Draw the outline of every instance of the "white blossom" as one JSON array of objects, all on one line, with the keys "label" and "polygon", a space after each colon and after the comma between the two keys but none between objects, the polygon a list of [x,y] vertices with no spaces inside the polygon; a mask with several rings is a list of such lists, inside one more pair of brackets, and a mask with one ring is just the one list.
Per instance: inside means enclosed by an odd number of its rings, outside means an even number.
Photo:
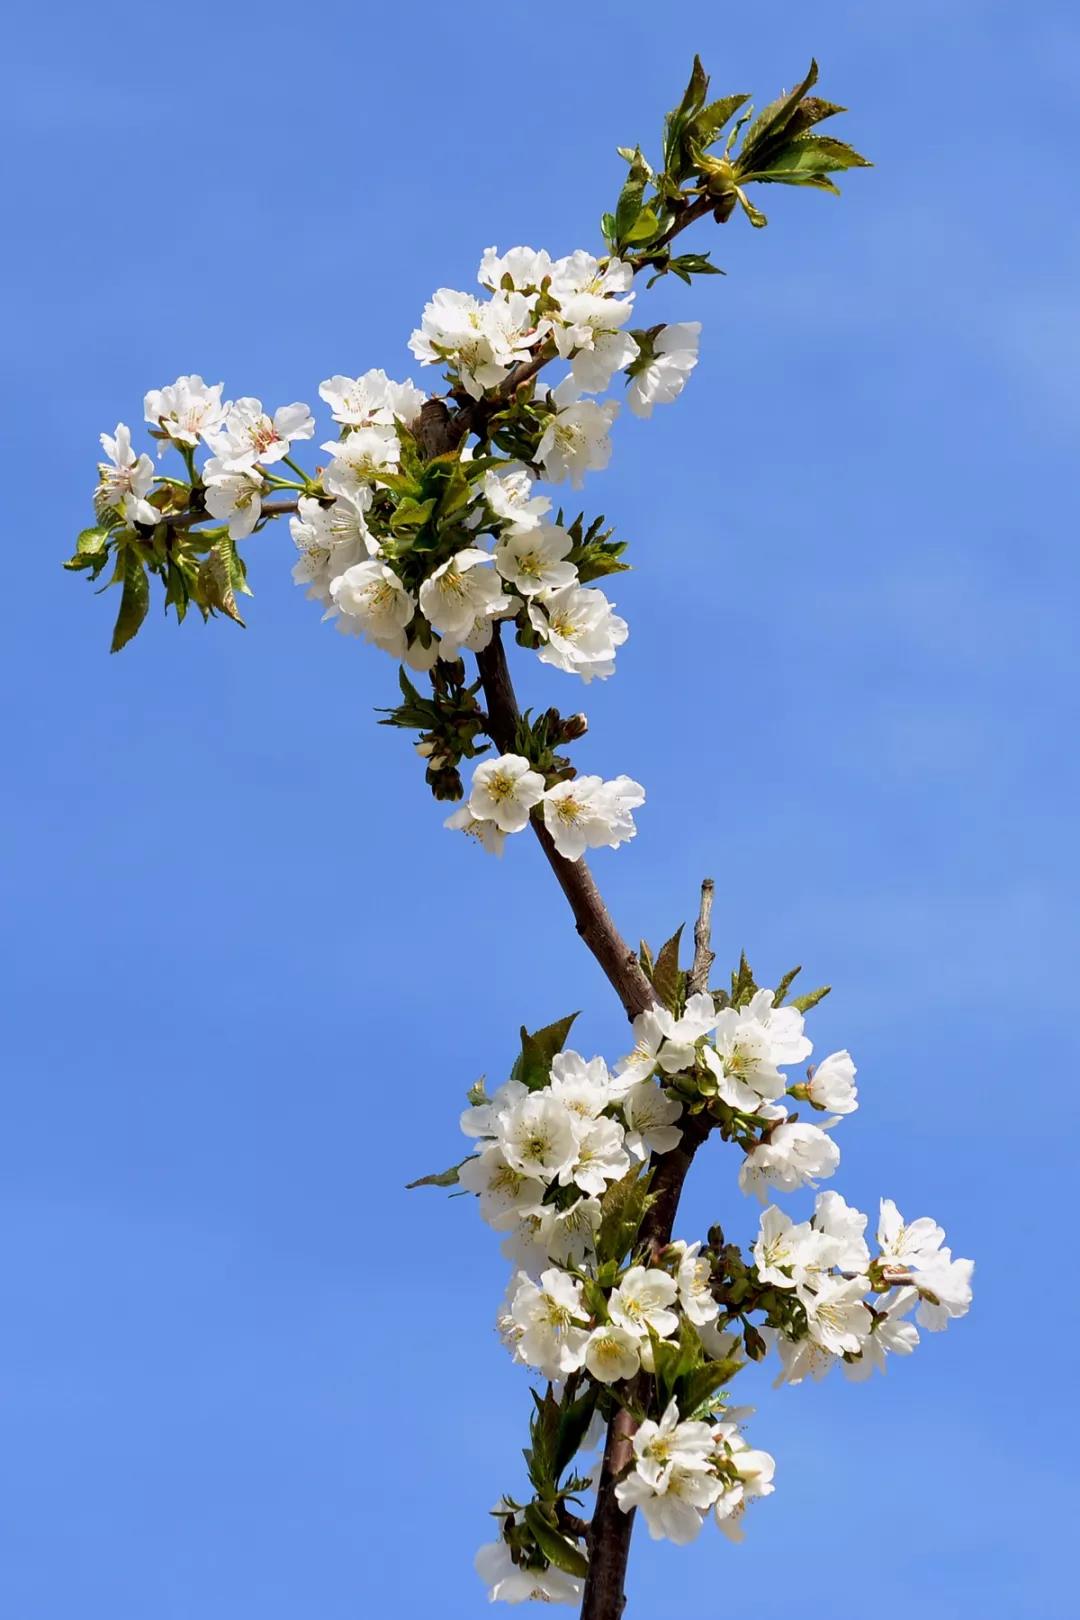
[{"label": "white blossom", "polygon": [[573,381],[577,388],[586,393],[601,393],[608,387],[614,374],[628,366],[637,356],[640,350],[636,341],[629,333],[610,330],[595,330],[587,346],[576,349],[571,366]]},{"label": "white blossom", "polygon": [[518,1565],[513,1562],[507,1542],[502,1540],[482,1545],[475,1557],[475,1569],[489,1589],[489,1601],[500,1601],[515,1604],[531,1600],[552,1604],[579,1604],[582,1591],[582,1581],[552,1566],[541,1568]]},{"label": "white blossom", "polygon": [[494,517],[520,531],[534,529],[541,524],[552,503],[547,496],[533,494],[536,481],[534,475],[526,468],[512,464],[501,472],[491,469],[484,474],[482,487],[484,500]]},{"label": "white blossom", "polygon": [[547,1182],[558,1178],[574,1164],[579,1152],[573,1117],[566,1106],[547,1090],[528,1093],[509,1108],[499,1121],[499,1141],[507,1161],[520,1172]]},{"label": "white blossom", "polygon": [[719,1306],[711,1291],[711,1266],[709,1260],[701,1255],[701,1243],[697,1242],[690,1245],[682,1245],[682,1252],[676,1276],[679,1298],[686,1317],[698,1328],[716,1319],[719,1313]]},{"label": "white blossom", "polygon": [[582,1128],[600,1116],[611,1100],[611,1086],[606,1064],[602,1056],[587,1060],[575,1051],[565,1050],[552,1057],[549,1091],[571,1112]]},{"label": "white blossom", "polygon": [[699,322],[668,324],[652,341],[652,356],[641,366],[633,371],[628,392],[628,402],[632,411],[640,417],[649,418],[655,405],[673,402],[682,391],[698,360],[698,348],[701,326]]},{"label": "white blossom", "polygon": [[565,1208],[548,1203],[523,1212],[511,1228],[501,1251],[526,1270],[538,1273],[553,1261],[564,1266],[579,1266],[591,1263],[595,1256],[595,1243],[602,1216],[600,1202],[596,1197],[580,1197]]},{"label": "white blossom", "polygon": [[799,1122],[781,1124],[772,1129],[768,1139],[750,1151],[739,1170],[739,1186],[744,1193],[752,1193],[765,1203],[769,1187],[791,1192],[802,1186],[816,1186],[815,1177],[832,1175],[839,1164],[839,1149],[823,1128]]},{"label": "white blossom", "polygon": [[657,1014],[665,1029],[665,1041],[659,1052],[659,1064],[666,1074],[671,1074],[694,1068],[699,1042],[716,1028],[721,1016],[716,1011],[712,996],[707,992],[697,992],[689,997],[682,1016],[676,1020],[662,1009]]},{"label": "white blossom", "polygon": [[524,1173],[508,1162],[500,1146],[491,1143],[478,1154],[466,1160],[458,1170],[458,1182],[466,1190],[478,1195],[481,1216],[494,1230],[507,1230],[525,1213],[538,1209],[545,1192],[545,1181]]},{"label": "white blossom", "polygon": [[816,1109],[844,1115],[854,1112],[858,1108],[855,1080],[856,1068],[848,1052],[844,1050],[825,1057],[816,1067],[799,1091]]},{"label": "white blossom", "polygon": [[796,1341],[781,1335],[776,1339],[776,1347],[782,1365],[780,1373],[775,1381],[776,1387],[786,1384],[797,1385],[809,1377],[817,1381],[822,1380],[836,1364],[838,1359],[835,1355],[810,1337],[805,1337]]},{"label": "white blossom", "polygon": [[223,384],[207,385],[200,375],[179,376],[175,382],[161,389],[148,391],[144,400],[145,420],[166,433],[172,442],[194,448],[202,438],[207,438],[220,427],[228,407],[221,400]]},{"label": "white blossom", "polygon": [[425,307],[420,328],[414,331],[409,342],[410,351],[425,366],[446,361],[457,371],[467,392],[474,398],[503,381],[518,358],[527,353],[537,335],[532,325],[531,300],[520,292],[497,292],[486,302],[465,293],[441,287]]},{"label": "white blossom", "polygon": [[393,429],[379,423],[349,431],[343,440],[327,442],[320,447],[332,457],[322,476],[323,485],[330,493],[370,500],[370,480],[381,472],[396,467],[400,458],[401,445]]},{"label": "white blossom", "polygon": [[546,250],[536,250],[526,246],[515,247],[500,256],[495,246],[485,249],[478,272],[478,282],[492,290],[504,290],[507,278],[512,284],[512,291],[537,291],[553,272],[553,262]]},{"label": "white blossom", "polygon": [[118,423],[114,435],[100,434],[100,443],[111,462],[99,464],[98,494],[104,504],[119,510],[128,521],[152,525],[160,521],[161,514],[146,500],[154,482],[154,466],[151,458],[146,452],[137,456],[131,446],[130,429],[126,424]]},{"label": "white blossom", "polygon": [[234,539],[242,539],[251,534],[261,514],[262,496],[265,490],[265,482],[257,468],[231,469],[216,456],[208,458],[203,470],[206,507],[211,516],[227,521],[230,536]]},{"label": "white blossom", "polygon": [[874,1316],[869,1336],[862,1340],[859,1357],[844,1360],[842,1364],[845,1376],[855,1382],[869,1379],[875,1370],[885,1373],[887,1356],[891,1354],[910,1355],[920,1342],[916,1325],[904,1319],[918,1297],[916,1288],[904,1288],[891,1291],[873,1304]]},{"label": "white blossom", "polygon": [[632,1378],[640,1368],[639,1340],[637,1335],[616,1324],[606,1324],[596,1328],[592,1333],[587,1344],[584,1364],[589,1373],[600,1382],[609,1383]]},{"label": "white blossom", "polygon": [[552,393],[551,398],[555,411],[549,418],[536,450],[536,458],[543,467],[546,477],[553,482],[569,479],[574,489],[581,488],[586,471],[603,469],[608,463],[611,453],[610,429],[618,412],[618,403],[613,401],[602,403],[581,399],[573,379],[569,378]]},{"label": "white blossom", "polygon": [[413,618],[416,604],[398,577],[388,565],[374,558],[350,567],[330,582],[330,593],[333,604],[341,616],[337,622],[340,628],[363,637],[397,657],[403,657],[406,643],[405,628]]},{"label": "white blossom", "polygon": [[529,602],[529,620],[544,642],[537,655],[542,662],[580,676],[587,684],[595,677],[606,678],[613,673],[616,649],[626,641],[629,631],[625,620],[618,616],[604,593],[597,588],[569,585]]},{"label": "white blossom", "polygon": [[772,990],[758,990],[744,1008],[724,1008],[716,1020],[715,1052],[707,1048],[703,1056],[716,1077],[719,1096],[731,1106],[752,1113],[756,1113],[762,1100],[774,1100],[784,1094],[787,1084],[779,1065],[801,1061],[812,1049],[803,1032],[803,1016],[793,1007],[774,1008]]},{"label": "white blossom", "polygon": [[510,1308],[511,1319],[522,1332],[516,1346],[516,1356],[548,1378],[557,1379],[579,1369],[584,1363],[589,1328],[578,1325],[577,1319],[583,1315],[582,1283],[561,1269],[548,1268],[536,1283],[524,1273],[519,1273],[517,1286]]},{"label": "white blossom", "polygon": [[493,820],[477,818],[467,804],[460,807],[444,820],[443,826],[451,830],[460,831],[477,842],[486,851],[499,857],[503,854],[506,834]]},{"label": "white blossom", "polygon": [[543,802],[544,822],[559,853],[569,860],[579,860],[586,849],[606,846],[615,848],[635,834],[636,830],[630,810],[644,802],[644,789],[625,775],[606,783],[599,776],[583,776],[559,783],[545,792]]},{"label": "white blossom", "polygon": [[629,1153],[636,1159],[644,1162],[652,1153],[660,1154],[668,1152],[677,1147],[683,1131],[674,1123],[682,1114],[682,1105],[649,1079],[634,1084],[622,1097],[620,1104],[627,1129],[626,1146]]},{"label": "white blossom", "polygon": [[478,548],[465,548],[439,566],[421,585],[419,595],[420,607],[432,627],[443,635],[463,639],[473,632],[477,618],[487,618],[510,604],[504,595],[498,574],[484,566],[492,561],[491,554]]},{"label": "white blossom", "polygon": [[930,1332],[944,1330],[949,1320],[963,1317],[970,1308],[973,1295],[971,1281],[975,1263],[969,1259],[953,1259],[950,1250],[944,1248],[936,1259],[916,1272],[915,1283],[921,1300],[915,1319]]},{"label": "white blossom", "polygon": [[657,1067],[659,1051],[674,1022],[672,1016],[666,1009],[654,1008],[641,1013],[633,1020],[632,1027],[635,1043],[631,1052],[618,1061],[615,1072],[618,1082],[625,1088],[651,1077]]},{"label": "white blossom", "polygon": [[600,259],[581,249],[555,262],[552,271],[552,292],[560,301],[582,293],[605,297],[614,297],[632,291],[634,273],[632,265],[616,257]]},{"label": "white blossom", "polygon": [[667,1539],[679,1545],[690,1544],[700,1532],[705,1512],[715,1501],[722,1486],[714,1474],[672,1465],[654,1485],[636,1471],[616,1485],[616,1497],[624,1513],[640,1507],[652,1540]]},{"label": "white blossom", "polygon": [[528,822],[530,809],[541,801],[544,790],[544,777],[530,767],[529,761],[518,755],[507,754],[483,762],[475,768],[468,806],[477,819],[494,821],[503,832],[516,832],[524,829]]},{"label": "white blossom", "polygon": [[812,1223],[813,1228],[828,1237],[835,1245],[835,1264],[841,1271],[863,1273],[868,1269],[870,1257],[864,1235],[869,1218],[860,1211],[849,1206],[839,1193],[828,1189],[817,1195]]},{"label": "white blossom", "polygon": [[817,1291],[811,1295],[805,1292],[801,1295],[806,1311],[809,1335],[817,1345],[833,1354],[858,1353],[871,1328],[870,1313],[864,1301],[869,1285],[865,1276],[846,1279],[820,1278]]},{"label": "white blossom", "polygon": [[678,1292],[677,1284],[668,1273],[660,1269],[636,1265],[627,1271],[609,1297],[609,1311],[612,1321],[645,1338],[650,1327],[663,1339],[678,1331],[678,1316],[669,1307],[675,1303]]},{"label": "white blossom", "polygon": [[215,454],[227,468],[233,470],[250,468],[257,462],[265,466],[276,463],[286,456],[293,441],[310,439],[314,436],[315,423],[308,406],[299,402],[280,407],[271,417],[263,408],[261,401],[252,397],[242,397],[231,404],[220,427],[204,435]]},{"label": "white blossom", "polygon": [[577,577],[576,566],[566,560],[574,542],[565,530],[553,524],[540,524],[523,529],[511,529],[500,537],[494,553],[495,565],[500,575],[526,597],[574,584]]},{"label": "white blossom", "polygon": [[624,1145],[624,1132],[622,1126],[612,1118],[602,1117],[583,1123],[578,1129],[577,1153],[573,1163],[561,1172],[559,1179],[561,1185],[574,1184],[588,1194],[598,1196],[604,1192],[608,1182],[620,1179],[630,1169],[630,1159]]},{"label": "white blossom", "polygon": [[298,502],[298,514],[290,519],[290,532],[300,556],[292,571],[294,582],[308,586],[307,596],[329,607],[331,580],[375,553],[377,543],[371,535],[364,516],[365,504],[361,499],[339,496],[327,505],[314,498],[301,496]]},{"label": "white blossom", "polygon": [[934,1264],[937,1260],[945,1238],[944,1230],[928,1217],[922,1217],[909,1224],[905,1223],[895,1203],[890,1199],[881,1199],[880,1216],[877,1232],[877,1239],[883,1260],[894,1266],[921,1268]]},{"label": "white blossom", "polygon": [[382,369],[372,369],[356,379],[336,374],[319,385],[319,396],[330,406],[334,421],[351,428],[363,427],[378,423],[393,426],[395,419],[411,427],[418,418],[427,396],[410,381],[401,383],[391,380]]}]

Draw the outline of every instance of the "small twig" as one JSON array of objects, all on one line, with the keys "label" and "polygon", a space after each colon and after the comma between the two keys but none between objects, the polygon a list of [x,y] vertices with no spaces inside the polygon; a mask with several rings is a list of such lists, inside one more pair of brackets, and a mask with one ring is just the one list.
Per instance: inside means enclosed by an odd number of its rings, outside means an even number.
[{"label": "small twig", "polygon": [[707,991],[710,972],[716,955],[710,948],[711,936],[711,919],[714,897],[714,879],[706,877],[702,882],[700,908],[694,931],[695,953],[687,988],[691,994]]}]

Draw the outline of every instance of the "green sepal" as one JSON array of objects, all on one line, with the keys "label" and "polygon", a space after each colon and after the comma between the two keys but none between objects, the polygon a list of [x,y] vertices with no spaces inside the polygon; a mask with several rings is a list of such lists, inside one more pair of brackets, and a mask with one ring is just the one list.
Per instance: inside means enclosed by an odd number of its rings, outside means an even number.
[{"label": "green sepal", "polygon": [[830,993],[831,986],[826,985],[793,999],[790,1005],[798,1011],[804,1013],[814,1007]]}]

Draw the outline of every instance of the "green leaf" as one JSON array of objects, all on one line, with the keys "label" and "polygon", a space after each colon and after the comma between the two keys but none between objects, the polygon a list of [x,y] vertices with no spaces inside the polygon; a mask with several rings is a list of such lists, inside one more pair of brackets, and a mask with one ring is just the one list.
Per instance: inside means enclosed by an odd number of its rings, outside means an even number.
[{"label": "green leaf", "polygon": [[591,1421],[596,1405],[598,1390],[595,1384],[590,1383],[584,1394],[575,1401],[561,1407],[554,1453],[554,1474],[556,1481],[577,1453]]},{"label": "green leaf", "polygon": [[531,1089],[539,1089],[548,1083],[552,1059],[563,1047],[578,1013],[576,1012],[531,1034],[522,1025],[520,1033],[522,1050],[512,1069],[512,1078],[521,1082]]},{"label": "green leaf", "polygon": [[797,966],[783,975],[776,987],[774,994],[773,1005],[779,1007],[783,1002],[787,993],[795,979],[802,970],[801,966]]},{"label": "green leaf", "polygon": [[236,593],[251,594],[246,582],[246,570],[232,538],[226,534],[215,541],[206,557],[199,567],[195,582],[197,599],[208,608],[222,612],[243,628],[244,621],[239,612],[236,601]]},{"label": "green leaf", "polygon": [[650,177],[650,171],[639,149],[635,149],[630,165],[628,176],[619,197],[615,213],[615,235],[617,240],[628,240],[642,207],[644,189]]},{"label": "green leaf", "polygon": [[806,78],[791,91],[783,94],[765,107],[751,125],[745,137],[740,162],[756,147],[760,150],[768,142],[784,132],[808,90],[817,82],[819,69],[816,60],[812,60]]},{"label": "green leaf", "polygon": [[673,1012],[678,1012],[684,977],[679,968],[679,950],[683,927],[681,924],[673,936],[662,947],[656,959],[652,976],[653,987],[662,1003]]},{"label": "green leaf", "polygon": [[757,987],[752,970],[747,960],[745,952],[741,952],[738,972],[731,975],[731,1005],[738,1007],[747,1003],[756,991]]},{"label": "green leaf", "polygon": [[411,1190],[423,1186],[447,1187],[458,1183],[460,1167],[468,1160],[464,1159],[457,1164],[442,1172],[425,1176],[406,1184],[406,1190]]},{"label": "green leaf", "polygon": [[620,232],[620,239],[627,244],[641,244],[649,242],[661,231],[661,220],[652,208],[646,207],[638,213],[632,225],[624,232]]},{"label": "green leaf", "polygon": [[802,184],[821,184],[829,173],[873,165],[845,142],[828,137],[803,135],[789,141],[768,157],[766,162],[749,170],[740,165],[740,178],[747,182]]},{"label": "green leaf", "polygon": [[609,1184],[601,1198],[601,1219],[596,1241],[597,1260],[601,1265],[609,1261],[620,1261],[633,1249],[644,1216],[653,1201],[650,1194],[651,1170],[636,1167],[620,1180]]},{"label": "green leaf", "polygon": [[687,1420],[705,1416],[715,1396],[743,1366],[743,1362],[734,1356],[720,1360],[709,1361],[687,1373],[680,1382],[677,1398],[680,1412]]},{"label": "green leaf", "polygon": [[141,560],[130,546],[123,551],[122,572],[123,587],[119,612],[114,628],[111,645],[111,652],[115,653],[122,649],[137,633],[145,618],[149,607],[149,582]]},{"label": "green leaf", "polygon": [[804,995],[794,998],[790,1005],[801,1013],[808,1011],[825,998],[831,992],[831,986],[826,985],[818,988]]},{"label": "green leaf", "polygon": [[76,541],[76,556],[92,557],[103,552],[109,540],[110,529],[102,527],[92,527],[81,530]]},{"label": "green leaf", "polygon": [[583,1578],[588,1575],[588,1561],[577,1545],[551,1524],[544,1516],[538,1504],[534,1502],[525,1507],[525,1522],[535,1538],[538,1548],[551,1565],[571,1575]]},{"label": "green leaf", "polygon": [[706,150],[716,139],[731,118],[750,99],[746,93],[719,98],[706,106],[690,123],[687,133],[688,137],[702,151]]}]

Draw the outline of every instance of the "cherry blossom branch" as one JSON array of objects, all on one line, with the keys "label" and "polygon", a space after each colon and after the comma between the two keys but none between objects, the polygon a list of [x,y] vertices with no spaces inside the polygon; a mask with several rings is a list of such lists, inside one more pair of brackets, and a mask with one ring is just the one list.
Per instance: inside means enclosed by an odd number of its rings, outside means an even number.
[{"label": "cherry blossom branch", "polygon": [[708,981],[715,954],[710,948],[711,932],[711,919],[715,887],[712,878],[705,878],[702,883],[699,915],[694,930],[695,954],[687,985],[688,994],[700,993],[708,989]]}]

